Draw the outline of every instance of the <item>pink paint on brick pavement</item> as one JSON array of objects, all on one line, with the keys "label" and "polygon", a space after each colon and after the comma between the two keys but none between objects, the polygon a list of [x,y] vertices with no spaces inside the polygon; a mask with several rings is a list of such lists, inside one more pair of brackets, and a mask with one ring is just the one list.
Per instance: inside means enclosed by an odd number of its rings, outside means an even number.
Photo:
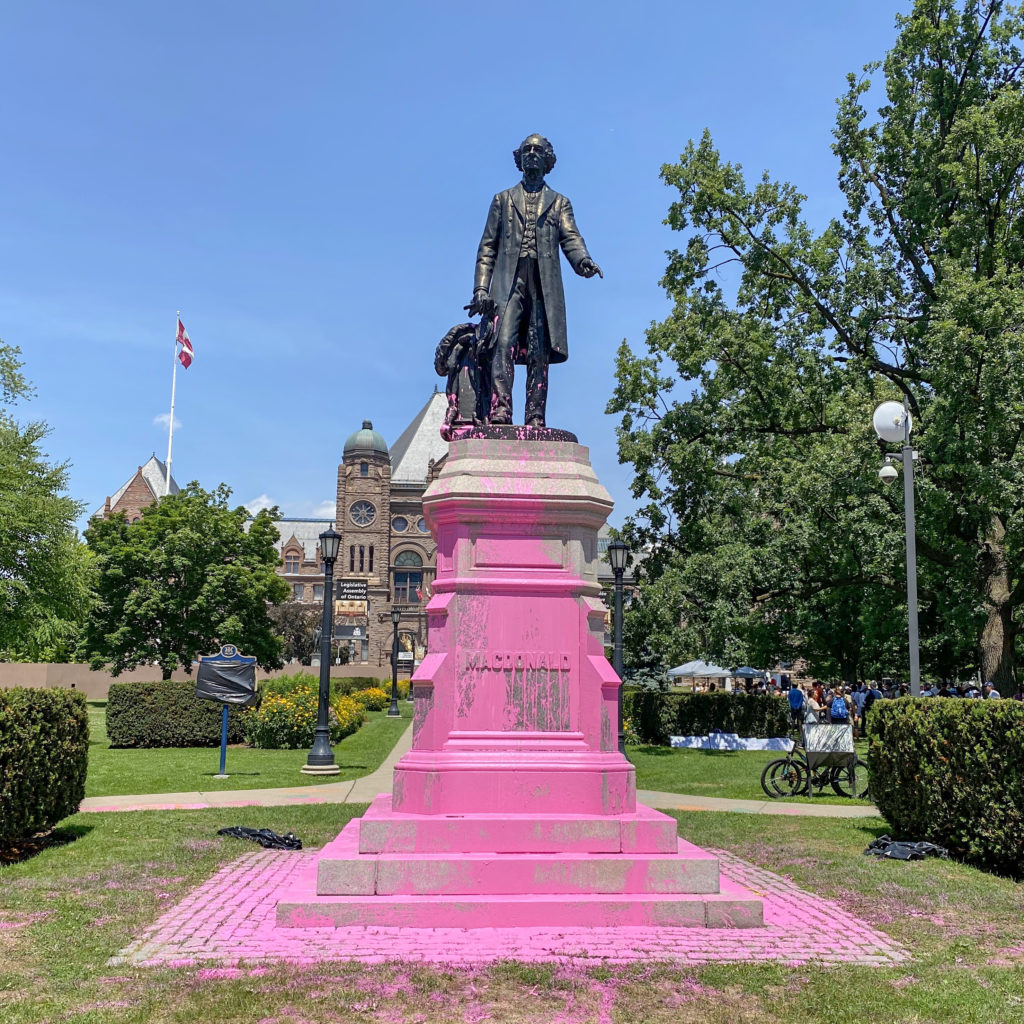
[{"label": "pink paint on brick pavement", "polygon": [[500,959],[592,965],[651,961],[694,964],[713,963],[773,962],[795,966],[811,963],[891,966],[911,959],[907,950],[833,901],[820,898],[785,879],[720,850],[713,850],[726,882],[759,892],[764,900],[764,927],[709,930],[683,927],[431,928],[371,927],[284,929],[276,925],[277,892],[315,869],[315,852],[253,851],[228,864],[159,919],[109,963],[186,968],[199,966],[202,979],[234,977],[236,971],[262,971],[267,961],[309,964],[346,960],[367,963],[398,961],[473,967]]},{"label": "pink paint on brick pavement", "polygon": [[437,543],[436,575],[427,611],[430,650],[411,680],[415,704],[412,747],[395,765],[392,788],[319,853],[313,867],[280,888],[276,921],[281,928],[364,927],[468,928],[509,927],[621,928],[659,926],[705,928],[753,927],[763,924],[762,897],[733,882],[719,883],[718,861],[677,837],[675,820],[636,803],[635,770],[616,745],[620,681],[604,655],[605,606],[598,577],[598,534],[613,505],[590,465],[588,450],[561,432],[531,431],[528,438],[466,436],[452,441],[442,470],[423,495],[424,516]]},{"label": "pink paint on brick pavement", "polygon": [[82,809],[82,812],[89,812],[94,813],[151,810],[178,810],[207,809],[214,805],[206,802],[194,802],[190,803],[149,803],[129,806],[115,805],[90,806]]}]

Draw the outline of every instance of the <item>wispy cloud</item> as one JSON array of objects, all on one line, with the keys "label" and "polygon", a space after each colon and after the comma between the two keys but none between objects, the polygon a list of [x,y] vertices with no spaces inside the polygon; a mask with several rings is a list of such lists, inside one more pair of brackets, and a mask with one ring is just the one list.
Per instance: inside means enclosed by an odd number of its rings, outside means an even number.
[{"label": "wispy cloud", "polygon": [[336,511],[336,503],[332,500],[325,500],[318,505],[314,510],[313,517],[333,518]]},{"label": "wispy cloud", "polygon": [[[162,413],[154,417],[153,421],[154,425],[163,426],[161,427],[167,428],[170,422],[170,412],[166,413]],[[176,429],[180,428],[182,424],[180,418],[175,415],[173,425],[175,430]]]},{"label": "wispy cloud", "polygon": [[277,503],[264,493],[246,503],[245,507],[252,515],[256,515],[259,511],[273,507]]}]

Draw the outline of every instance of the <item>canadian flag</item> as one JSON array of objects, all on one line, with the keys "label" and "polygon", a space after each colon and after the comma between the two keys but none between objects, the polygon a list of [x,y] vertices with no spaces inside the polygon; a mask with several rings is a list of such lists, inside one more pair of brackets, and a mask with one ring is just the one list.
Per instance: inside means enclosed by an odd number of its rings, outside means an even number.
[{"label": "canadian flag", "polygon": [[194,350],[185,327],[179,317],[177,329],[177,343],[182,346],[178,354],[178,358],[184,368],[188,368],[192,363],[194,356]]}]

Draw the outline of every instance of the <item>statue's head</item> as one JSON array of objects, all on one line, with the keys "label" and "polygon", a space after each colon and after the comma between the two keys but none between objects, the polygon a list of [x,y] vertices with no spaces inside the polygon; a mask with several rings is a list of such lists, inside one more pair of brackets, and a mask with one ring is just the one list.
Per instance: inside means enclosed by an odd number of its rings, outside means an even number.
[{"label": "statue's head", "polygon": [[556,159],[553,147],[549,140],[538,134],[532,134],[523,140],[519,148],[513,151],[516,166],[519,171],[524,171],[523,158],[524,153],[539,153],[544,162],[543,169],[545,174],[551,171],[555,165]]}]

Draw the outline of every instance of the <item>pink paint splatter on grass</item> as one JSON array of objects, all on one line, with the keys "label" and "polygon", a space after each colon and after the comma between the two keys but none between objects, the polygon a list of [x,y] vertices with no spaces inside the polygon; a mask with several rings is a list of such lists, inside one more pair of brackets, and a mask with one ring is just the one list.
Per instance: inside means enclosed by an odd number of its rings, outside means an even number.
[{"label": "pink paint splatter on grass", "polygon": [[12,912],[4,914],[0,919],[0,930],[5,930],[21,928],[48,919],[53,913],[53,911],[40,911],[36,912]]}]

